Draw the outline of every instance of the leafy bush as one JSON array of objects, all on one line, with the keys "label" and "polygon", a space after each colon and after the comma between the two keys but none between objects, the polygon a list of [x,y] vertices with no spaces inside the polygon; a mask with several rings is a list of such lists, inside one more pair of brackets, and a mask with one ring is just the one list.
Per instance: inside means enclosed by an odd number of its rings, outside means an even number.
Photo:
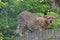
[{"label": "leafy bush", "polygon": [[3,35],[1,31],[0,34],[0,40],[3,40]]},{"label": "leafy bush", "polygon": [[44,14],[42,13],[34,13],[39,16],[44,16]]}]

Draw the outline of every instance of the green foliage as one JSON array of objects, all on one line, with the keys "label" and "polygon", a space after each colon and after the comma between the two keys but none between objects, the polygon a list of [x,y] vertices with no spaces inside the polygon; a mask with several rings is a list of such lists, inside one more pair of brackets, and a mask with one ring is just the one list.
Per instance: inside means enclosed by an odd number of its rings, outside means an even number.
[{"label": "green foliage", "polygon": [[60,15],[54,12],[48,12],[47,15],[51,15],[57,17],[59,17]]},{"label": "green foliage", "polygon": [[45,14],[41,13],[34,13],[39,16],[43,16]]},{"label": "green foliage", "polygon": [[0,40],[3,40],[3,37],[1,36],[3,36],[1,31],[0,33]]},{"label": "green foliage", "polygon": [[[21,11],[28,10],[34,12],[45,12],[43,11],[48,10],[46,9],[50,7],[47,0],[22,0],[24,1],[20,0],[9,0],[10,4],[9,2],[10,5],[11,3],[12,7],[13,5],[16,10],[17,11],[20,12]],[[20,10],[20,11],[19,11],[19,10]]]},{"label": "green foliage", "polygon": [[56,19],[56,21],[52,24],[51,28],[54,29],[58,27],[59,24],[60,26],[60,19]]},{"label": "green foliage", "polygon": [[12,34],[11,37],[4,37],[4,40],[16,40],[16,36],[15,38]]},{"label": "green foliage", "polygon": [[8,2],[3,3],[5,2],[1,2],[1,0],[0,1],[0,8],[3,8],[1,7],[6,8],[8,6]]}]

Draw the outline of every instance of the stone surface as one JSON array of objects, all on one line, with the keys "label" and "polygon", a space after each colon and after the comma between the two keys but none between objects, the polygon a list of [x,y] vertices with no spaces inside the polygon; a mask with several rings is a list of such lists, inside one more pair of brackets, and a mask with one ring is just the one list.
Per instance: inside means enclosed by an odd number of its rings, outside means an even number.
[{"label": "stone surface", "polygon": [[60,40],[60,29],[57,29],[53,30],[46,30],[41,32],[37,31],[38,32],[29,33],[29,34],[22,37],[19,37],[15,40]]}]

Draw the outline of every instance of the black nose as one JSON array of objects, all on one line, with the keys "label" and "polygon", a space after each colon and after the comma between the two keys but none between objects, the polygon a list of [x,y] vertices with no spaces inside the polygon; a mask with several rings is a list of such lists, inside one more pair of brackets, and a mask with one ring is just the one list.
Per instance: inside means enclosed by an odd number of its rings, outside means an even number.
[{"label": "black nose", "polygon": [[50,20],[50,23],[52,23],[52,20]]}]

